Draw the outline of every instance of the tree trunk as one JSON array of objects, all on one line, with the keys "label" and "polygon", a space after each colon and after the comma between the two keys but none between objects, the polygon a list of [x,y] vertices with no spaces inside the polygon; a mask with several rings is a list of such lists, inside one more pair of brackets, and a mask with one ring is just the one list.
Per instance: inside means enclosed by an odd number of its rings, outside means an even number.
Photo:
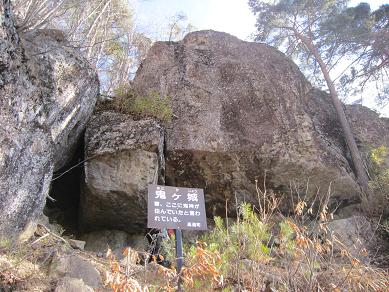
[{"label": "tree trunk", "polygon": [[348,148],[349,148],[358,182],[360,186],[367,190],[368,186],[368,181],[369,181],[359,149],[358,149],[349,123],[346,116],[341,102],[338,97],[338,95],[333,82],[330,77],[329,72],[327,67],[313,43],[307,38],[301,35],[298,36],[311,52],[317,61],[320,67],[327,85],[329,89],[331,98],[335,108],[343,130]]},{"label": "tree trunk", "polygon": [[[331,97],[339,118],[345,137],[348,147],[350,151],[356,174],[359,183],[362,187],[367,188],[369,179],[368,178],[360,152],[356,144],[351,128],[344,111],[342,104],[339,99],[333,82],[330,77],[328,71],[321,68],[328,87],[330,92]],[[319,61],[320,68],[322,66]],[[323,66],[325,64],[322,62]]]}]

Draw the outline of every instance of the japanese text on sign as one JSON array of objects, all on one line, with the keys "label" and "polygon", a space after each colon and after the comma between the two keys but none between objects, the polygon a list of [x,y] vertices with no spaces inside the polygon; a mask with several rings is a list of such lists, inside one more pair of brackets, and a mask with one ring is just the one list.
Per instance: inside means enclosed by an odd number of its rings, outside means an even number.
[{"label": "japanese text on sign", "polygon": [[207,227],[204,198],[204,194],[202,189],[185,188],[165,186],[155,185],[148,185],[148,228],[160,228],[198,230],[206,230]]}]

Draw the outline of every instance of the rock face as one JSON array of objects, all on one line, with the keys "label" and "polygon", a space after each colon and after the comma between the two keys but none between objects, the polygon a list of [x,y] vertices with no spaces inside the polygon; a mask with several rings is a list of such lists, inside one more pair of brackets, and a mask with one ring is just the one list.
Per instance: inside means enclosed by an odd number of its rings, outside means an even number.
[{"label": "rock face", "polygon": [[[366,154],[370,147],[378,147],[382,145],[389,147],[389,118],[380,118],[379,114],[361,105],[345,105],[344,109],[353,130],[353,133],[359,148],[362,152]],[[341,129],[336,117],[335,109],[332,104],[329,95],[324,92],[314,89],[313,98],[309,100],[309,111],[315,126],[315,129],[326,143],[339,153],[339,150],[345,149],[341,153],[341,154],[348,157],[348,153],[345,153],[346,146],[343,137]],[[385,164],[389,167],[389,156]]]},{"label": "rock face", "polygon": [[[367,108],[360,105],[348,105],[346,112],[353,127],[354,131],[357,141],[361,146],[361,148],[368,146],[373,147],[378,147],[382,145],[389,148],[389,118],[379,118],[379,115],[375,112]],[[389,169],[389,156],[387,156],[385,162],[385,166]]]},{"label": "rock face", "polygon": [[86,243],[85,250],[91,251],[105,255],[109,247],[118,259],[123,257],[123,249],[129,246],[135,250],[144,251],[147,247],[148,242],[144,236],[140,235],[130,235],[125,232],[117,230],[101,230],[88,233],[83,235],[82,238]]},{"label": "rock face", "polygon": [[80,204],[81,208],[80,214],[83,231],[90,231],[102,229],[118,229],[129,233],[133,233],[145,230],[147,215],[147,184],[163,183],[164,165],[163,147],[164,143],[164,130],[156,121],[149,119],[134,121],[127,115],[111,112],[99,112],[92,116],[87,126],[85,137],[85,157],[88,161],[84,164],[85,180]]},{"label": "rock face", "polygon": [[99,89],[97,75],[75,49],[67,47],[55,37],[55,31],[39,31],[20,37],[16,32],[9,1],[1,1],[0,6],[0,145],[0,237],[16,235],[41,213],[48,193],[53,170],[62,166],[71,155],[82,129],[93,109]]},{"label": "rock face", "polygon": [[39,95],[43,98],[42,102],[41,115],[36,117],[42,124],[47,125],[52,141],[54,147],[53,151],[54,155],[54,171],[62,168],[72,157],[78,145],[79,139],[94,108],[99,90],[99,82],[96,72],[90,66],[87,60],[78,52],[67,46],[61,31],[53,30],[45,30],[32,32],[22,35],[22,42],[25,49],[25,56],[28,60],[27,64],[29,73],[34,75],[37,79],[39,91]]},{"label": "rock face", "polygon": [[[339,125],[332,107],[327,103],[324,109],[329,111],[331,119],[325,121],[311,114],[322,111],[313,100],[316,94],[325,94],[313,89],[294,63],[277,50],[264,44],[245,42],[227,34],[211,31],[202,31],[189,34],[181,42],[158,42],[150,50],[146,59],[138,71],[133,85],[141,95],[153,90],[171,97],[174,119],[166,132],[166,176],[167,184],[180,186],[205,188],[206,202],[210,213],[224,215],[225,201],[234,209],[235,196],[238,201],[257,202],[255,179],[262,187],[265,174],[267,186],[273,190],[290,193],[291,189],[304,195],[308,183],[308,195],[314,195],[318,189],[321,194],[327,193],[330,183],[334,200],[356,201],[358,187],[346,156],[346,150]],[[329,135],[335,135],[336,144],[327,140]]]}]

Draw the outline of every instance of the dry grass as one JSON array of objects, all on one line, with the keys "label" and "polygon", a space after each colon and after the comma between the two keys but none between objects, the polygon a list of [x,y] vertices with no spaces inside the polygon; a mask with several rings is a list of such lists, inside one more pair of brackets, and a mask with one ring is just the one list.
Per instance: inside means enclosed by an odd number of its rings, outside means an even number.
[{"label": "dry grass", "polygon": [[[277,211],[280,201],[271,191],[257,189],[258,195],[258,204],[256,208],[244,203],[238,208],[236,220],[224,220],[219,217],[215,218],[216,227],[200,239],[197,245],[185,249],[185,266],[179,275],[173,266],[169,268],[160,266],[150,254],[144,255],[129,248],[124,250],[125,260],[120,262],[116,260],[111,251],[107,253],[108,261],[91,259],[105,275],[106,286],[117,292],[133,291],[138,292],[167,291],[175,291],[180,277],[184,286],[184,291],[301,291],[389,291],[389,271],[372,266],[369,261],[371,257],[367,247],[363,248],[363,241],[356,247],[344,243],[330,228],[332,214],[328,212],[329,191],[327,197],[322,199],[319,207],[315,208],[300,197],[294,204],[294,216],[285,217]],[[13,246],[8,242],[0,242],[0,291],[52,291],[57,279],[48,279],[47,272],[53,254],[69,251],[70,247],[66,240],[43,229],[38,237],[23,245]],[[169,251],[170,261],[174,262],[174,251]],[[175,241],[171,239],[165,243],[171,244]],[[319,209],[315,217],[313,209]],[[313,217],[317,220],[306,220]],[[174,249],[170,247],[164,250]]]},{"label": "dry grass", "polygon": [[56,286],[59,279],[54,275],[50,275],[49,271],[53,263],[53,259],[55,255],[65,255],[71,253],[77,253],[77,255],[93,264],[101,273],[109,268],[108,261],[99,260],[91,254],[73,249],[66,238],[52,232],[42,225],[38,225],[38,228],[34,236],[26,242],[14,244],[8,241],[4,241],[0,242],[0,292],[17,291],[35,292],[53,291]]},{"label": "dry grass", "polygon": [[114,95],[111,100],[106,100],[99,103],[96,109],[97,111],[108,110],[116,111],[125,114],[132,115],[136,119],[151,117],[155,118],[162,122],[168,122],[171,120],[173,113],[170,104],[170,96],[162,96],[156,92],[151,92],[145,96],[138,95],[131,87],[131,85],[123,85],[114,90]]},{"label": "dry grass", "polygon": [[389,291],[389,272],[369,264],[369,252],[366,248],[347,246],[328,228],[333,217],[328,211],[327,203],[331,192],[329,191],[327,197],[322,199],[317,216],[317,220],[308,222],[307,217],[314,217],[312,204],[308,205],[303,199],[299,199],[294,205],[294,216],[286,218],[276,211],[280,202],[270,191],[261,191],[257,187],[259,204],[255,211],[247,203],[238,208],[236,221],[227,226],[222,218],[215,218],[216,228],[204,236],[197,246],[186,250],[186,266],[179,276],[174,268],[169,269],[159,266],[158,271],[159,282],[155,282],[155,274],[142,282],[140,277],[125,277],[124,268],[115,268],[122,285],[134,285],[134,280],[138,279],[139,286],[130,286],[136,288],[117,290],[113,291],[175,291],[178,277],[182,277],[185,291],[297,291]]},{"label": "dry grass", "polygon": [[67,248],[58,238],[50,236],[41,236],[42,240],[28,242],[15,245],[5,241],[0,244],[0,291],[52,291],[54,283],[47,276],[49,264],[54,253],[63,248]]}]

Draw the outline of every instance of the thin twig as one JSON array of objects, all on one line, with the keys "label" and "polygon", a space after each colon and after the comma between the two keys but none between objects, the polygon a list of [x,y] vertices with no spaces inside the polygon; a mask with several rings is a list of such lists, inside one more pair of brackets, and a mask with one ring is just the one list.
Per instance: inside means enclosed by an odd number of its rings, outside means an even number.
[{"label": "thin twig", "polygon": [[58,179],[64,175],[69,172],[73,169],[86,162],[94,158],[99,155],[95,155],[90,157],[89,157],[85,159],[73,166],[68,169],[57,176],[51,180],[52,182]]},{"label": "thin twig", "polygon": [[47,233],[42,236],[38,238],[38,239],[31,243],[31,245],[33,245],[37,243],[50,235],[50,233]]},{"label": "thin twig", "polygon": [[47,233],[60,240],[66,244],[69,244],[67,243],[69,242],[60,236],[52,232],[52,231],[42,224],[38,224],[38,226],[42,227]]}]

